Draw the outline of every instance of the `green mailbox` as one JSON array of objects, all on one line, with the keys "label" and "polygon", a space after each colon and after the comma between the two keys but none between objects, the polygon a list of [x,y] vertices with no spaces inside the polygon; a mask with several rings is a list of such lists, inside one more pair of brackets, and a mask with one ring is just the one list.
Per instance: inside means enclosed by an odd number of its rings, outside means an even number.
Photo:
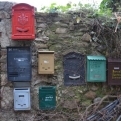
[{"label": "green mailbox", "polygon": [[87,56],[87,82],[105,82],[106,80],[106,58],[103,56]]},{"label": "green mailbox", "polygon": [[54,109],[55,109],[56,105],[56,87],[52,86],[48,86],[50,87],[40,87],[39,90],[39,108],[43,110]]}]

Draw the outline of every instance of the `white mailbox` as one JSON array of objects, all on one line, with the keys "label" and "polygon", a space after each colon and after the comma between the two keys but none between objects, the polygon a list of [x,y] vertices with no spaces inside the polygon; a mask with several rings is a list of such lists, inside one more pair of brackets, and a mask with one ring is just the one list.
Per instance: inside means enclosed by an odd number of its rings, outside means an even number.
[{"label": "white mailbox", "polygon": [[30,96],[30,88],[14,88],[14,110],[30,110],[31,109]]}]

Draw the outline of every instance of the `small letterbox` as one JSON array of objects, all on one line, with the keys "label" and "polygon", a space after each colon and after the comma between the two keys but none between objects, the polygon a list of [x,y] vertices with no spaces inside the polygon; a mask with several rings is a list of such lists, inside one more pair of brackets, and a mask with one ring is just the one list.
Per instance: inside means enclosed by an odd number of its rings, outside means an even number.
[{"label": "small letterbox", "polygon": [[87,56],[87,82],[105,82],[106,80],[106,58],[103,56]]},{"label": "small letterbox", "polygon": [[64,56],[63,62],[64,70],[64,85],[67,86],[74,86],[81,85],[85,84],[85,55],[83,55],[79,53],[73,52],[71,52],[65,55]]},{"label": "small letterbox", "polygon": [[14,88],[14,110],[30,110],[31,109],[30,96],[30,88]]},{"label": "small letterbox", "polygon": [[50,87],[40,87],[39,90],[39,108],[43,110],[54,109],[55,109],[56,105],[56,88],[52,86]]},{"label": "small letterbox", "polygon": [[38,73],[41,74],[54,74],[54,51],[39,51],[38,54]]},{"label": "small letterbox", "polygon": [[34,11],[34,7],[24,3],[19,3],[21,4],[17,4],[12,7],[12,39],[15,40],[33,40],[35,37],[35,29],[34,25],[35,27],[34,23],[35,23],[34,21],[35,17],[34,19],[35,14]]},{"label": "small letterbox", "polygon": [[30,81],[31,79],[32,74],[31,63],[31,51],[30,47],[7,47],[7,72],[8,80],[11,81]]},{"label": "small letterbox", "polygon": [[111,85],[121,85],[121,59],[113,59],[109,58],[108,61],[108,84]]}]

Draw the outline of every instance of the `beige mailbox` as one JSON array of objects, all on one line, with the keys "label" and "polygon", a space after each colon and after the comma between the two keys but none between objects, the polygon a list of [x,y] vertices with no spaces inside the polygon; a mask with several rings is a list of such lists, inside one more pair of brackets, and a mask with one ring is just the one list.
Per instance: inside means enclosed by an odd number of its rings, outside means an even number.
[{"label": "beige mailbox", "polygon": [[54,51],[38,51],[38,73],[41,74],[54,74]]}]

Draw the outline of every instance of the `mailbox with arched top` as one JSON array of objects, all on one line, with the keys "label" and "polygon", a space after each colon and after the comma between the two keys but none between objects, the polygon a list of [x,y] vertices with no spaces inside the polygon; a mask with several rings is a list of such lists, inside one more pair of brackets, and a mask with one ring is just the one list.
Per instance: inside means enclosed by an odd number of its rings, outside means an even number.
[{"label": "mailbox with arched top", "polygon": [[71,52],[65,55],[64,56],[63,62],[64,70],[64,85],[67,86],[74,86],[81,85],[85,84],[85,55],[83,55],[79,53],[73,52]]},{"label": "mailbox with arched top", "polygon": [[35,17],[34,19],[35,14],[34,7],[29,5],[30,4],[21,3],[19,4],[17,4],[12,7],[12,39],[15,40],[33,40],[35,37],[35,32],[34,23],[35,23],[34,21]]}]

